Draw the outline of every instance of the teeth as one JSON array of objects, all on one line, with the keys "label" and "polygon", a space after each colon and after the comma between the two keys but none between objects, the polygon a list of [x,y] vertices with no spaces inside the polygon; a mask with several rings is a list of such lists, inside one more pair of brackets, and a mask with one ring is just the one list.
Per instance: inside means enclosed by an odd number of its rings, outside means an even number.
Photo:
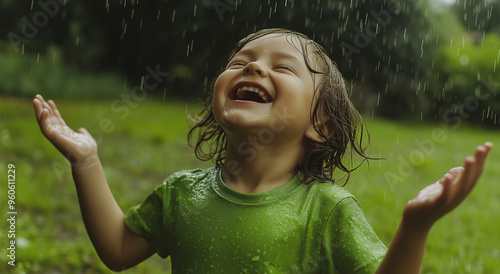
[{"label": "teeth", "polygon": [[246,91],[252,92],[258,94],[261,99],[265,102],[267,103],[268,102],[268,98],[265,92],[256,87],[246,86],[242,86],[237,89],[237,96],[242,96],[243,93],[241,92]]}]

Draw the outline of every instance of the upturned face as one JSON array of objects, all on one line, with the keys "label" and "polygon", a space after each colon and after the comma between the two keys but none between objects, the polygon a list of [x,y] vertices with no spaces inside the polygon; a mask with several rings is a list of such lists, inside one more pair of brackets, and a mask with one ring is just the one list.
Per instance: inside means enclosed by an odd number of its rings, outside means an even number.
[{"label": "upturned face", "polygon": [[[311,105],[313,101],[315,86],[313,74],[306,65],[298,38],[281,34],[270,34],[249,42],[231,59],[225,70],[216,81],[214,89],[213,108],[215,119],[229,136],[233,133],[241,132],[250,134],[264,128],[276,128],[278,123],[286,124],[286,128],[281,133],[296,138],[303,138],[307,130],[312,126],[311,115]],[[308,62],[314,66],[314,61]]]}]

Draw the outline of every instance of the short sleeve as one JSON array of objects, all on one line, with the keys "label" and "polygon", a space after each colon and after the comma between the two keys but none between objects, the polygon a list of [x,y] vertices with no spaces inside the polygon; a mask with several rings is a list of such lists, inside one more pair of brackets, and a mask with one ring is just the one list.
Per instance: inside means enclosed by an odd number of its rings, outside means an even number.
[{"label": "short sleeve", "polygon": [[168,203],[170,195],[166,186],[166,183],[163,184],[157,187],[146,199],[143,203],[128,209],[125,215],[125,221],[128,227],[136,234],[145,238],[154,248],[158,255],[164,258],[168,257],[170,254],[170,249],[168,246],[171,241],[167,238],[170,233],[165,230],[169,227],[168,215]]},{"label": "short sleeve", "polygon": [[388,250],[380,240],[370,225],[362,208],[358,201],[355,197],[350,196],[343,199],[332,210],[324,230],[322,240],[322,253],[328,262],[322,265],[323,273],[367,273],[374,274]]}]

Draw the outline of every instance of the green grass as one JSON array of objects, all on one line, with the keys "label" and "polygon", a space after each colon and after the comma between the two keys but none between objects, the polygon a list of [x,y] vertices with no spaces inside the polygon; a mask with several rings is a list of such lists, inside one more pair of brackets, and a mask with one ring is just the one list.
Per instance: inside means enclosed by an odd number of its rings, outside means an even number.
[{"label": "green grass", "polygon": [[5,96],[19,96],[32,97],[37,93],[43,91],[44,95],[60,98],[77,98],[81,99],[96,98],[114,98],[129,90],[124,81],[118,74],[114,73],[105,72],[97,74],[80,70],[63,63],[62,54],[57,48],[50,48],[49,52],[37,55],[29,53],[17,54],[6,52],[2,49],[0,40],[0,78],[0,95]]},{"label": "green grass", "polygon": [[[0,97],[0,156],[0,174],[6,178],[8,163],[16,164],[17,241],[22,240],[16,254],[18,273],[109,273],[97,256],[86,234],[79,210],[75,191],[66,161],[41,134],[35,120],[30,100]],[[125,209],[140,202],[169,174],[175,171],[211,165],[197,160],[186,143],[187,126],[186,113],[198,113],[199,105],[176,101],[141,102],[126,115],[122,112],[113,112],[110,101],[69,101],[57,100],[58,106],[69,125],[75,128],[84,127],[102,135],[99,151],[110,186],[121,208]],[[354,173],[346,187],[360,200],[375,231],[388,246],[398,225],[403,207],[421,188],[437,180],[449,169],[462,164],[464,158],[472,152],[475,146],[487,140],[499,140],[500,132],[464,126],[454,130],[439,124],[399,123],[378,119],[366,121],[372,138],[371,155],[387,158],[363,166]],[[497,230],[500,225],[498,196],[500,198],[500,171],[497,167],[500,160],[500,148],[492,151],[480,183],[464,203],[436,224],[430,235],[422,273],[494,273],[499,271],[500,241]],[[154,273],[169,270],[169,261],[155,256],[125,273]],[[416,141],[431,140],[434,129],[446,130],[446,138],[433,142],[435,149],[423,150],[417,146]],[[400,165],[418,155],[420,150],[426,158],[415,158],[413,170],[397,171]],[[0,273],[11,269],[6,262],[7,257],[3,254],[0,258]],[[5,248],[7,243],[5,235],[0,235],[0,247]],[[0,204],[6,206],[6,195],[0,195]],[[7,222],[1,222],[1,231],[7,231]],[[101,126],[104,118],[111,126]],[[399,179],[395,181],[387,180],[388,175]],[[6,182],[0,188],[6,194]]]}]

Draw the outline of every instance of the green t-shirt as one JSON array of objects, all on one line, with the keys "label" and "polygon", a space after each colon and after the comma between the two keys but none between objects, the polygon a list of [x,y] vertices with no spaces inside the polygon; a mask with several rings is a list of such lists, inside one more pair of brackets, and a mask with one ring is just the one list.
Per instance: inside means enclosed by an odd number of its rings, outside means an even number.
[{"label": "green t-shirt", "polygon": [[128,210],[126,214],[126,222],[130,229],[147,240],[162,258],[171,256],[173,273],[208,273],[374,273],[386,252],[386,248],[381,242],[369,224],[356,198],[343,188],[333,183],[313,183],[309,185],[303,184],[296,177],[284,185],[268,192],[256,194],[245,194],[229,188],[222,180],[218,169],[210,168],[205,170],[199,169],[175,173],[165,180],[143,203]]}]

